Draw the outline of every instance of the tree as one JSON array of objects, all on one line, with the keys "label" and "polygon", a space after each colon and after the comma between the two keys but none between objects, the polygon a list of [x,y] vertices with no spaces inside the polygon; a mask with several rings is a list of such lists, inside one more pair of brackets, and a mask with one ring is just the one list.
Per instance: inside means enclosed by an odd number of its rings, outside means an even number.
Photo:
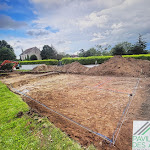
[{"label": "tree", "polygon": [[42,52],[41,50],[41,55],[42,59],[56,59],[57,57],[57,51],[48,45],[44,45],[43,48]]},{"label": "tree", "polygon": [[113,47],[111,51],[112,55],[119,55],[128,54],[128,53],[132,48],[132,44],[126,41],[124,42],[119,43]]},{"label": "tree", "polygon": [[30,58],[30,60],[37,60],[37,56],[35,55],[31,55]]},{"label": "tree", "polygon": [[97,54],[98,56],[102,55],[103,56],[110,55],[110,52],[109,51],[111,47],[112,46],[107,44],[104,46],[100,45],[96,45],[97,50]]},{"label": "tree", "polygon": [[86,51],[85,56],[85,57],[92,56],[97,56],[97,50],[94,48],[90,48],[90,49]]},{"label": "tree", "polygon": [[78,55],[80,57],[84,57],[85,53],[85,50],[84,49],[80,49],[82,50],[78,50],[80,51]]},{"label": "tree", "polygon": [[130,51],[132,47],[132,44],[126,41],[118,44],[121,46],[122,46],[125,52],[125,53],[129,53],[127,52]]},{"label": "tree", "polygon": [[5,47],[13,51],[14,51],[12,47],[4,40],[0,41],[0,48]]},{"label": "tree", "polygon": [[147,45],[146,42],[142,39],[142,35],[139,34],[138,41],[139,42],[135,42],[137,43],[133,45],[131,49],[131,50],[128,51],[128,54],[142,54],[149,53],[145,50]]},{"label": "tree", "polygon": [[85,51],[82,49],[80,50],[79,57],[85,57],[92,56],[96,56],[100,55],[99,51],[98,51],[94,48],[90,48],[89,50]]},{"label": "tree", "polygon": [[10,60],[14,60],[16,57],[14,53],[14,51],[12,47],[4,40],[0,41],[0,61],[7,60],[7,59]]},{"label": "tree", "polygon": [[118,44],[114,46],[111,51],[112,55],[122,55],[126,53],[122,45]]},{"label": "tree", "polygon": [[14,60],[16,57],[13,51],[10,49],[6,47],[2,47],[1,49],[0,47],[0,61],[9,60]]}]

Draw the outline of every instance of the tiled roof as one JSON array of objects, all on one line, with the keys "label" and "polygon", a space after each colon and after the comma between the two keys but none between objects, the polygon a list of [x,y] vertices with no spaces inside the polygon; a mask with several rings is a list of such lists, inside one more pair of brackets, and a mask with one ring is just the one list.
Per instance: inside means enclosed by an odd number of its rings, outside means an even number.
[{"label": "tiled roof", "polygon": [[34,50],[35,51],[41,51],[36,47],[31,48],[27,49],[20,54],[21,55],[28,54],[30,52]]}]

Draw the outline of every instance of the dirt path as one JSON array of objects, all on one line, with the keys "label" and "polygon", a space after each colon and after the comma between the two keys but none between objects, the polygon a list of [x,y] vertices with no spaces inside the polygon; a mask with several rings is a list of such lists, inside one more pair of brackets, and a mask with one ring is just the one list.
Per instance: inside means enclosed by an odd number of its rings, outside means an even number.
[{"label": "dirt path", "polygon": [[[129,94],[131,94],[137,82],[137,78],[132,77],[124,77],[94,76],[78,75],[63,74],[59,75],[42,76],[32,75],[17,75],[10,78],[5,79],[1,80],[8,85],[11,83],[13,87],[23,92],[54,110],[83,125],[94,131],[106,136],[111,139],[114,131],[121,116],[123,111],[128,103]],[[119,135],[116,142],[116,146],[109,148],[107,144],[105,144],[104,140],[73,124],[59,116],[49,111],[27,98],[24,98],[27,103],[33,108],[37,109],[41,113],[45,115],[58,127],[62,130],[66,132],[69,136],[78,141],[83,145],[88,145],[92,143],[99,149],[118,149],[131,149],[132,141],[132,124],[133,120],[144,119],[149,119],[149,95],[147,94],[148,84],[150,80],[149,78],[141,78],[139,87],[137,93],[131,106],[127,117]]]}]

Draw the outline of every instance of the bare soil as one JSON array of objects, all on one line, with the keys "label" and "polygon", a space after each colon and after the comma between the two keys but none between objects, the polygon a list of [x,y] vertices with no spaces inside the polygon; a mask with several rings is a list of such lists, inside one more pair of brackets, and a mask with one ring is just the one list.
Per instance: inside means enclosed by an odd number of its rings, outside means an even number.
[{"label": "bare soil", "polygon": [[150,76],[150,61],[144,60],[139,60],[132,58],[124,58],[120,56],[116,56],[114,57],[113,57],[104,63],[96,67],[90,68],[87,72],[87,74],[94,75],[106,75],[123,76],[140,77],[143,76]]},{"label": "bare soil", "polygon": [[[10,85],[19,90],[25,93],[35,99],[39,101],[43,104],[60,113],[94,131],[106,136],[111,139],[121,115],[127,104],[129,99],[129,94],[131,94],[137,82],[137,78],[133,77],[123,77],[101,76],[75,75],[69,74],[51,75],[53,74],[35,75],[21,75],[17,74],[10,77],[1,79],[5,83],[9,86]],[[33,108],[43,115],[47,116],[53,123],[72,138],[77,141],[82,145],[86,146],[92,143],[99,149],[111,149],[130,150],[132,147],[132,126],[133,120],[149,120],[150,118],[149,108],[150,104],[149,99],[150,78],[140,78],[140,83],[126,118],[116,142],[115,146],[109,146],[106,141],[99,137],[87,131],[65,119],[41,106],[28,98],[24,97],[24,100]]]},{"label": "bare soil", "polygon": [[88,68],[82,65],[78,62],[73,62],[73,63],[62,66],[47,66],[45,65],[36,67],[33,71],[56,71],[68,73],[84,74],[88,75],[103,76],[108,76],[133,77],[150,77],[150,61],[137,59],[131,58],[124,58],[120,56],[115,56],[113,57],[107,61],[97,66],[92,68]]}]

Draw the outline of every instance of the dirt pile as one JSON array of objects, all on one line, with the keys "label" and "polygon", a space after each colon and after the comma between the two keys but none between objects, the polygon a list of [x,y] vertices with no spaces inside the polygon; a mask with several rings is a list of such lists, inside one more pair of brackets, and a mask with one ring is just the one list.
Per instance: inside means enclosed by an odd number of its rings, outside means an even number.
[{"label": "dirt pile", "polygon": [[43,71],[53,71],[57,70],[57,66],[47,65],[44,64],[40,65],[32,69],[32,71],[36,72]]},{"label": "dirt pile", "polygon": [[73,62],[73,63],[62,66],[58,66],[46,65],[45,64],[41,65],[38,66],[33,69],[32,71],[38,71],[36,72],[43,71],[56,71],[69,73],[73,73],[84,74],[88,69],[88,68],[82,65],[78,62]]},{"label": "dirt pile", "polygon": [[100,65],[89,69],[86,73],[88,75],[107,75],[124,76],[128,76],[137,77],[142,75],[146,76],[150,76],[150,61],[143,60],[139,60],[131,58],[124,58],[120,56],[114,56],[114,57],[110,59],[104,63]]},{"label": "dirt pile", "polygon": [[82,65],[78,62],[74,62],[70,64],[68,64],[63,66],[60,71],[70,73],[74,73],[85,74],[83,73],[87,72],[88,68]]},{"label": "dirt pile", "polygon": [[47,65],[43,64],[41,65],[40,65],[32,69],[32,71],[47,71],[48,69]]},{"label": "dirt pile", "polygon": [[34,68],[32,71],[55,71],[67,73],[85,74],[88,75],[102,75],[100,76],[107,75],[122,76],[139,77],[146,76],[150,76],[150,61],[145,60],[141,60],[132,58],[124,58],[120,56],[114,56],[112,58],[100,65],[92,68],[88,68],[82,65],[78,62],[73,62],[73,63],[62,66],[41,65]]}]

